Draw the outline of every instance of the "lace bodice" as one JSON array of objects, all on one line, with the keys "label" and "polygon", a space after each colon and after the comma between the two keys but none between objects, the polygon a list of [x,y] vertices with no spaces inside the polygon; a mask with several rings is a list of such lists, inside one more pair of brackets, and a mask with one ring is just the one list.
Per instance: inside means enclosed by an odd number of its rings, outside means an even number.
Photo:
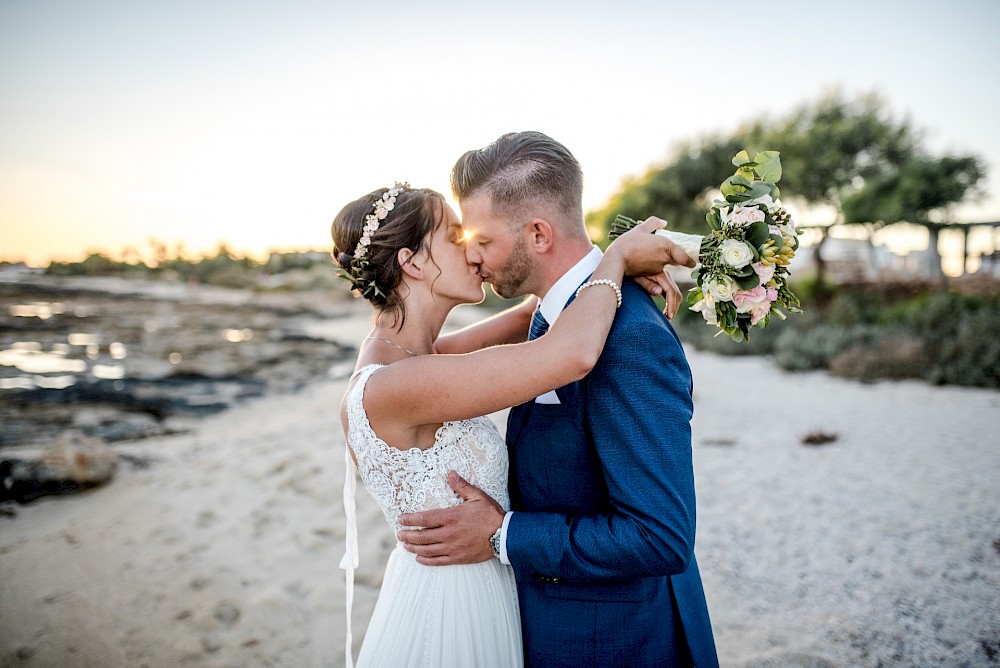
[{"label": "lace bodice", "polygon": [[508,457],[505,443],[493,423],[486,417],[444,423],[436,432],[434,445],[425,450],[414,448],[403,450],[392,447],[376,436],[370,425],[363,403],[364,391],[368,378],[384,365],[375,364],[362,368],[347,400],[348,428],[348,442],[355,454],[362,482],[373,498],[377,501],[394,532],[400,530],[397,520],[400,514],[458,505],[462,500],[447,483],[448,471],[453,470],[491,496],[507,511],[510,507],[508,488]]}]

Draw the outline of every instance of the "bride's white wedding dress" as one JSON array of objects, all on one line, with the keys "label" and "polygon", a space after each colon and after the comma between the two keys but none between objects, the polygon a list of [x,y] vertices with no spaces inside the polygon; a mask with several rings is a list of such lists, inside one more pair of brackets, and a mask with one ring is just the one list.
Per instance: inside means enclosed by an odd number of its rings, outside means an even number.
[{"label": "bride's white wedding dress", "polygon": [[[497,559],[471,565],[425,566],[416,563],[415,556],[396,545],[387,562],[382,587],[358,657],[357,666],[503,667],[523,665],[520,622],[516,586],[512,570]],[[458,505],[462,499],[448,486],[447,475],[452,469],[496,499],[506,510],[510,507],[507,489],[508,463],[506,444],[488,417],[444,423],[437,432],[434,444],[426,450],[393,448],[377,437],[370,425],[363,404],[365,383],[383,365],[370,365],[360,369],[347,400],[348,442],[354,452],[363,485],[379,504],[394,533],[400,530],[397,520],[401,514]],[[344,494],[348,518],[347,553],[342,564],[348,571],[348,632],[347,661],[350,666],[350,607],[353,585],[353,567],[357,565],[357,545],[353,495],[354,474],[349,462]]]}]

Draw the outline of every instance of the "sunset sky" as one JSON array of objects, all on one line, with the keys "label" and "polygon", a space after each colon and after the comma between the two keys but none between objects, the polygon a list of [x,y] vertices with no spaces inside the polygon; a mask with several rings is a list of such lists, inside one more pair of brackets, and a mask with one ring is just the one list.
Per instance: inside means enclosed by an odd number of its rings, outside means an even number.
[{"label": "sunset sky", "polygon": [[[567,144],[584,166],[586,208],[599,207],[625,178],[667,159],[675,142],[729,129],[762,114],[778,115],[837,86],[850,95],[877,90],[894,112],[924,129],[930,150],[978,153],[990,169],[985,191],[996,194],[1000,185],[999,3],[994,0],[938,2],[728,3],[634,2],[400,2],[120,1],[0,0],[0,258],[43,264],[49,259],[75,260],[98,248],[117,255],[127,246],[147,254],[151,237],[195,256],[225,242],[238,251],[260,255],[273,248],[328,248],[328,224],[343,203],[397,179],[447,192],[448,173],[456,157],[511,130],[538,129]],[[1000,196],[994,194],[958,213],[962,220],[1000,220]]]}]

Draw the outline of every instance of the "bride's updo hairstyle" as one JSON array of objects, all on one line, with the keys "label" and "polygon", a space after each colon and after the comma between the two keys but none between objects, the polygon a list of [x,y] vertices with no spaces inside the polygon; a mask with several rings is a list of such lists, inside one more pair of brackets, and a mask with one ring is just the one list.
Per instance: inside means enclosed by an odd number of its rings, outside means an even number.
[{"label": "bride's updo hairstyle", "polygon": [[[430,189],[415,189],[398,184],[392,188],[378,189],[344,206],[336,216],[331,226],[333,245],[332,257],[341,270],[340,276],[352,284],[354,294],[370,301],[380,315],[391,315],[394,324],[406,322],[403,298],[398,289],[402,281],[402,268],[398,260],[398,251],[404,248],[410,249],[415,255],[428,250],[431,235],[444,219],[444,200],[442,195]],[[380,219],[375,215],[380,207],[386,214]],[[394,191],[399,192],[393,197],[388,196]]]}]

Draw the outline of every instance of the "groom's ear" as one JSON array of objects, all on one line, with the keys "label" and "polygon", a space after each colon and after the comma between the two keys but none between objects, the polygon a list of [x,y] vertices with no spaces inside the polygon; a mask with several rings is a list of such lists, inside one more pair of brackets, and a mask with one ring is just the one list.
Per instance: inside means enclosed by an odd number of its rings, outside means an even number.
[{"label": "groom's ear", "polygon": [[542,253],[546,252],[551,248],[553,241],[553,227],[547,220],[540,218],[534,218],[527,224],[528,242],[530,247],[537,253]]}]

